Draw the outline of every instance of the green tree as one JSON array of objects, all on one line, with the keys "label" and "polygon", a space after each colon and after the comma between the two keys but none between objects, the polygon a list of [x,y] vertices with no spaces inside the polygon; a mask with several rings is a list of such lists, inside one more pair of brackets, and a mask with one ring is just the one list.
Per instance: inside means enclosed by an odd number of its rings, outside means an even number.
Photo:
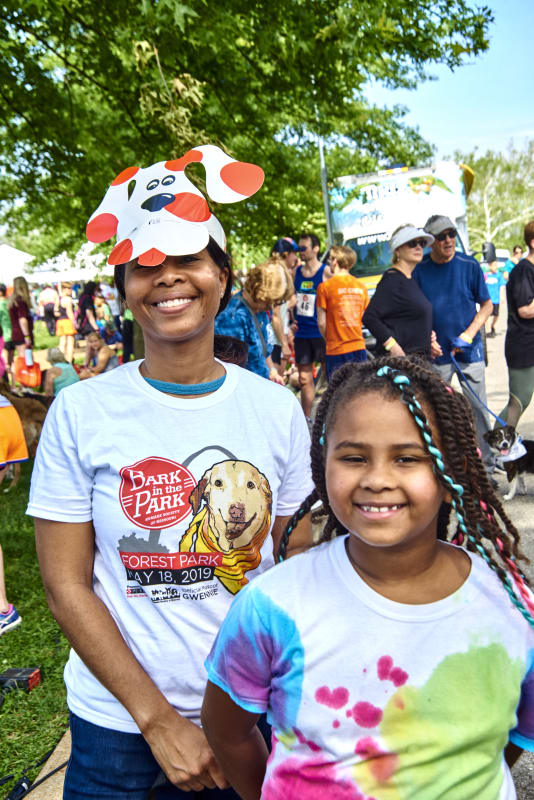
[{"label": "green tree", "polygon": [[123,167],[180,155],[188,148],[205,141],[219,144],[238,158],[260,163],[266,171],[266,188],[247,203],[214,209],[235,241],[257,245],[302,228],[324,226],[316,142],[319,135],[326,139],[328,169],[332,175],[373,170],[379,162],[401,160],[408,164],[429,160],[432,151],[416,131],[403,124],[403,109],[383,110],[365,100],[371,78],[392,86],[414,87],[424,78],[427,65],[439,62],[455,67],[488,47],[487,32],[493,16],[487,7],[473,7],[473,0],[264,0],[253,2],[196,0],[90,0],[25,0],[2,0],[0,14],[5,33],[0,45],[0,191],[4,220],[13,236],[23,237],[41,255],[79,247],[87,219],[99,202],[107,185]]},{"label": "green tree", "polygon": [[481,251],[483,242],[493,242],[496,247],[512,249],[514,245],[523,243],[523,227],[526,222],[534,217],[534,141],[529,141],[524,148],[516,148],[511,143],[506,153],[490,151],[481,154],[476,150],[468,154],[456,153],[454,158],[469,165],[474,170],[475,176],[472,190],[468,200],[468,229],[471,249]]}]

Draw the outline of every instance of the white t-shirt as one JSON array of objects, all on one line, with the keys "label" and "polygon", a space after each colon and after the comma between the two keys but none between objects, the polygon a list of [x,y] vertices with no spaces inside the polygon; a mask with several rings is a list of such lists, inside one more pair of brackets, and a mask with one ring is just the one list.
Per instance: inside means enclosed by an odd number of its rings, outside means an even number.
[{"label": "white t-shirt", "polygon": [[103,283],[101,286],[102,295],[107,302],[113,316],[118,316],[120,313],[119,301],[119,297],[118,292],[116,288],[107,284]]},{"label": "white t-shirt", "polygon": [[[203,663],[234,596],[248,581],[273,565],[271,527],[275,517],[293,514],[312,489],[309,461],[309,436],[302,410],[291,392],[235,365],[225,364],[226,380],[215,393],[194,399],[175,398],[150,387],[140,374],[138,361],[62,390],[50,408],[40,440],[32,480],[28,513],[39,518],[76,523],[93,520],[95,532],[94,590],[109,609],[131,651],[178,712],[197,722],[206,679]],[[138,732],[137,726],[122,705],[97,680],[73,650],[65,671],[69,708],[83,719],[111,729]]]},{"label": "white t-shirt", "polygon": [[273,728],[273,748],[261,794],[262,799],[328,797],[343,800],[510,800],[517,795],[502,753],[509,739],[522,748],[534,751],[534,631],[511,602],[498,578],[477,555],[471,557],[472,571],[460,589],[441,601],[420,605],[399,604],[377,593],[361,579],[348,560],[344,536],[278,565],[239,595],[224,622],[207,663],[209,679],[229,694],[238,705],[255,714],[266,711]]}]

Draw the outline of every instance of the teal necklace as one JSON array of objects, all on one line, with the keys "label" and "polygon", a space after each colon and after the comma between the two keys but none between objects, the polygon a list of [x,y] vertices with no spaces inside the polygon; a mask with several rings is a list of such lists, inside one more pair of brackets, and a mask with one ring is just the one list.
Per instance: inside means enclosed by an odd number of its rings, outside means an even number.
[{"label": "teal necklace", "polygon": [[223,384],[226,378],[226,373],[221,377],[213,381],[197,384],[181,384],[151,379],[143,376],[144,380],[152,387],[157,390],[166,393],[181,395],[197,395],[206,394],[218,390]]}]

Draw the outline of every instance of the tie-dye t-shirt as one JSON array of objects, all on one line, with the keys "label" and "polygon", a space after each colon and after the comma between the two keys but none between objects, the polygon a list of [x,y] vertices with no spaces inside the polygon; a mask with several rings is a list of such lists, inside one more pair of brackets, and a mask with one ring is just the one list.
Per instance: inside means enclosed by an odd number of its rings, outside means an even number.
[{"label": "tie-dye t-shirt", "polygon": [[228,693],[236,703],[253,714],[266,711],[273,728],[273,746],[262,790],[262,800],[327,800],[511,800],[517,796],[502,753],[508,741],[534,752],[534,631],[511,603],[499,580],[478,556],[472,556],[472,571],[462,587],[448,598],[425,605],[402,605],[374,592],[357,574],[348,560],[343,537],[297,556],[259,577],[236,598],[206,663],[210,681]]}]

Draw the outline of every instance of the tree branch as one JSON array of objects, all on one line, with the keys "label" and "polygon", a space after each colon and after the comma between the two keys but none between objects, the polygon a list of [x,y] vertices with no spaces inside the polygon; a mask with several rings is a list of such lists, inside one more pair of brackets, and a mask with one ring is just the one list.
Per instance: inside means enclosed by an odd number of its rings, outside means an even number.
[{"label": "tree branch", "polygon": [[515,224],[524,220],[524,218],[534,212],[534,205],[524,209],[524,211],[515,217],[507,221],[496,226],[493,232],[493,237],[499,232]]},{"label": "tree branch", "polygon": [[[95,86],[107,97],[108,88],[90,75],[83,69],[67,60],[67,58],[45,40],[38,36],[33,29],[29,29],[21,24],[20,27],[25,33],[34,37],[47,50],[55,55],[65,66],[81,75],[90,83]],[[113,95],[113,97],[123,109],[131,124],[144,141],[148,143],[145,134],[136,122],[128,107],[122,99],[118,95]],[[0,19],[7,23],[10,21],[0,14]]]}]

